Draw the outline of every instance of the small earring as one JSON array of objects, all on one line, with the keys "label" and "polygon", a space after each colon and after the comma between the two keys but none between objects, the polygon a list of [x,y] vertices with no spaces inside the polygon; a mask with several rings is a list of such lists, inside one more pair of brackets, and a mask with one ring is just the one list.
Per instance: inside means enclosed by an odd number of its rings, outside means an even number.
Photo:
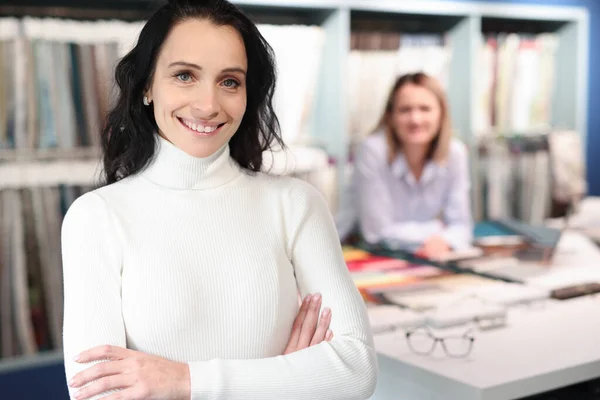
[{"label": "small earring", "polygon": [[147,96],[144,96],[143,99],[143,103],[145,106],[149,106],[150,104],[150,103]]}]

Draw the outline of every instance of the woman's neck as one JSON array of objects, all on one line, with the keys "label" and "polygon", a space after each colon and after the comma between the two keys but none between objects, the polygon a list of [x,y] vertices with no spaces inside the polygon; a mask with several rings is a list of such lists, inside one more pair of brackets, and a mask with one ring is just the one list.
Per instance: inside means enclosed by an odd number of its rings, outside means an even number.
[{"label": "woman's neck", "polygon": [[422,174],[425,166],[428,149],[428,145],[403,145],[402,150],[403,154],[408,166],[416,181],[419,181]]},{"label": "woman's neck", "polygon": [[156,184],[165,188],[179,190],[190,190],[205,189],[219,186],[228,182],[240,173],[230,156],[228,144],[225,144],[213,154],[204,158],[193,157],[162,137],[156,135],[156,150],[154,159],[143,173],[146,178]]}]

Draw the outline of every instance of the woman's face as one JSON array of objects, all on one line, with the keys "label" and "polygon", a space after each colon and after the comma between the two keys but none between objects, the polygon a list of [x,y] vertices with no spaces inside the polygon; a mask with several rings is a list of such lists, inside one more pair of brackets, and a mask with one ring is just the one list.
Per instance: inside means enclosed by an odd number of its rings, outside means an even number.
[{"label": "woman's face", "polygon": [[434,139],[440,130],[441,116],[441,109],[440,104],[436,96],[433,92],[426,88],[409,82],[396,91],[391,117],[391,124],[398,139],[404,145],[427,145]]},{"label": "woman's face", "polygon": [[206,20],[192,19],[176,24],[165,41],[159,55],[151,85],[146,95],[151,102],[160,135],[193,157],[208,157],[229,141],[239,127],[246,109],[246,88],[247,58],[244,44],[241,37],[235,29],[229,26],[217,26]]}]

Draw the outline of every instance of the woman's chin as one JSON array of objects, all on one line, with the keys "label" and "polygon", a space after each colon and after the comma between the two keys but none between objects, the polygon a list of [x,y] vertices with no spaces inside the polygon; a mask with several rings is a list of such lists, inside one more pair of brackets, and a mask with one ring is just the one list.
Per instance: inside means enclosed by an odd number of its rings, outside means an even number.
[{"label": "woman's chin", "polygon": [[402,140],[403,143],[407,145],[417,146],[420,145],[425,145],[429,144],[432,140],[433,139],[430,135],[426,134],[415,134],[413,135],[406,135]]}]

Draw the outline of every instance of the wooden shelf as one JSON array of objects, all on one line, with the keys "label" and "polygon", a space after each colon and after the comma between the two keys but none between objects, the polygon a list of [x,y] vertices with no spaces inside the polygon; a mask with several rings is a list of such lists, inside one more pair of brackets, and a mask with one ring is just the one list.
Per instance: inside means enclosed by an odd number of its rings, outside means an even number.
[{"label": "wooden shelf", "polygon": [[491,17],[483,17],[481,23],[481,30],[485,33],[502,33],[507,32],[525,34],[538,34],[558,31],[568,23],[560,20],[548,20],[522,19]]},{"label": "wooden shelf", "polygon": [[90,159],[91,158],[96,159],[100,158],[101,152],[100,148],[87,147],[81,148],[62,149],[58,148],[40,149],[0,149],[0,164],[7,162],[29,161],[54,160]]},{"label": "wooden shelf", "polygon": [[81,160],[29,161],[22,161],[0,164],[0,189],[17,189],[27,187],[54,186],[59,184],[72,185],[92,186],[96,184],[100,176],[101,168],[100,159],[94,160]]},{"label": "wooden shelf", "polygon": [[451,15],[416,14],[408,13],[399,13],[379,12],[358,10],[351,12],[351,28],[352,32],[363,31],[392,32],[407,33],[444,33],[453,29],[464,17]]}]

